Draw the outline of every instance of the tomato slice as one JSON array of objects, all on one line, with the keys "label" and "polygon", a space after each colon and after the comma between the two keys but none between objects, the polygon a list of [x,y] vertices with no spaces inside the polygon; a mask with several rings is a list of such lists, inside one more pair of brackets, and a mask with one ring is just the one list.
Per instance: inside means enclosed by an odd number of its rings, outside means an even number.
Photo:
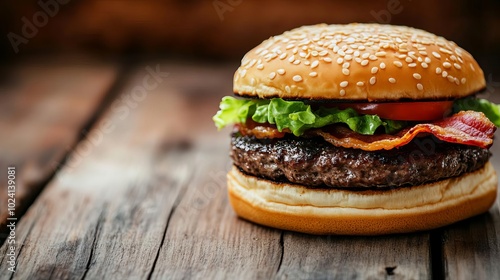
[{"label": "tomato slice", "polygon": [[443,118],[450,114],[453,105],[453,101],[431,101],[427,102],[399,102],[377,103],[341,103],[334,105],[342,109],[348,108],[352,108],[361,114],[373,114],[385,119],[395,120],[416,121],[426,121],[442,119]]}]

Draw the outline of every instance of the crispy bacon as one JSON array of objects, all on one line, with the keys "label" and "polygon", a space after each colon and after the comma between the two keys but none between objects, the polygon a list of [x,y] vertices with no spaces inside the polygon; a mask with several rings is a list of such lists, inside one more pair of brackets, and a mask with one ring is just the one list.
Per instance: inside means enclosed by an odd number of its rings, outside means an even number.
[{"label": "crispy bacon", "polygon": [[[472,111],[462,111],[445,119],[430,123],[421,123],[404,129],[393,135],[386,134],[366,135],[362,135],[351,130],[343,126],[336,125],[321,129],[312,129],[307,132],[305,136],[320,136],[333,145],[341,147],[361,149],[367,151],[388,150],[405,145],[418,136],[427,135],[431,134],[441,140],[448,142],[488,148],[493,143],[492,139],[496,128],[483,113]],[[254,135],[258,138],[281,138],[290,131],[279,132],[273,125],[264,126],[254,123],[246,124],[239,128],[242,133],[246,135],[250,134]]]},{"label": "crispy bacon", "polygon": [[263,124],[257,123],[249,118],[245,124],[238,124],[235,126],[239,131],[243,135],[252,135],[260,139],[268,138],[266,139],[283,138],[287,133],[291,133],[289,129],[285,129],[281,132],[277,129],[275,125],[269,124]]}]

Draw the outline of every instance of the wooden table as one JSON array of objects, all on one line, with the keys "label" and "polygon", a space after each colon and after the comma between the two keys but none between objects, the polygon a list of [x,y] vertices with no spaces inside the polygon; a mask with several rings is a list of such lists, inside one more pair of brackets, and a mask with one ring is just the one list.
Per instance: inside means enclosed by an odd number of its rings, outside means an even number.
[{"label": "wooden table", "polygon": [[[228,156],[229,130],[217,133],[211,120],[222,96],[231,94],[233,72],[238,64],[216,64],[176,61],[144,61],[133,63],[100,62],[90,59],[71,61],[53,59],[49,60],[31,60],[3,70],[0,85],[0,214],[4,240],[7,236],[7,167],[16,166],[16,239],[17,273],[8,272],[9,243],[5,242],[0,250],[0,279],[114,279],[211,278],[366,279],[500,279],[500,221],[499,202],[486,214],[432,232],[376,237],[313,236],[261,227],[237,218],[227,202],[225,175],[231,164]],[[500,170],[500,143],[492,147],[494,165]]]}]

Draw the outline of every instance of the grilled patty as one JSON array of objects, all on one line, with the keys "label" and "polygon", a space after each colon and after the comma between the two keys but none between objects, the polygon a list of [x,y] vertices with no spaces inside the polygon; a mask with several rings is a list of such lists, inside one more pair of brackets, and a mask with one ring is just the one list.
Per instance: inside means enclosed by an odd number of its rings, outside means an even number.
[{"label": "grilled patty", "polygon": [[235,165],[242,171],[248,174],[275,181],[295,183],[314,188],[380,188],[408,186],[413,186],[457,176],[479,169],[487,162],[490,156],[489,150],[477,147],[442,142],[432,137],[417,138],[405,146],[396,149],[372,152],[355,149],[336,147],[320,138],[303,138],[290,136],[280,139],[258,139],[252,136],[244,136],[234,133],[231,138],[231,156]]}]

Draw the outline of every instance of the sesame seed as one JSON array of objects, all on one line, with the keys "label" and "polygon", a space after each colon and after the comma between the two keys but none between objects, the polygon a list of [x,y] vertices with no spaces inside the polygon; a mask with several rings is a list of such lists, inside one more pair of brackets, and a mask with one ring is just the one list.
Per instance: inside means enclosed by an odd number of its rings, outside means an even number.
[{"label": "sesame seed", "polygon": [[337,61],[336,60],[337,64],[342,64],[344,60],[344,59],[340,57],[336,59],[338,60]]},{"label": "sesame seed", "polygon": [[284,75],[286,71],[284,70],[286,69],[280,68],[282,69],[278,69],[276,72],[281,75]]},{"label": "sesame seed", "polygon": [[443,64],[442,64],[444,68],[450,68],[451,67],[451,63],[447,62],[443,62]]},{"label": "sesame seed", "polygon": [[353,56],[351,55],[346,55],[344,58],[344,59],[349,61],[352,60]]},{"label": "sesame seed", "polygon": [[379,57],[383,57],[386,56],[386,52],[382,51],[378,52],[376,52],[375,55]]},{"label": "sesame seed", "polygon": [[407,65],[409,66],[407,67],[414,68],[416,67],[416,63],[411,63]]},{"label": "sesame seed", "polygon": [[350,70],[346,68],[343,68],[342,71],[343,74],[347,76],[350,74]]},{"label": "sesame seed", "polygon": [[246,68],[248,69],[249,68],[253,67],[253,66],[256,62],[256,60],[255,59],[251,60],[251,61],[247,66]]},{"label": "sesame seed", "polygon": [[454,81],[454,77],[450,75],[448,75],[447,78],[449,82],[453,83]]},{"label": "sesame seed", "polygon": [[448,75],[447,71],[443,71],[441,75],[442,75],[443,78],[446,78]]},{"label": "sesame seed", "polygon": [[294,44],[290,44],[286,46],[286,50],[288,50],[293,48],[296,46]]},{"label": "sesame seed", "polygon": [[398,57],[399,59],[403,59],[408,56],[404,54],[401,55],[399,55]]},{"label": "sesame seed", "polygon": [[391,78],[388,79],[389,82],[393,84],[396,83],[396,79],[391,77]]},{"label": "sesame seed", "polygon": [[428,64],[424,62],[421,63],[422,68],[424,68],[424,69],[428,68]]},{"label": "sesame seed", "polygon": [[360,52],[359,51],[355,51],[353,55],[355,56],[353,57],[359,57],[360,56]]},{"label": "sesame seed", "polygon": [[339,55],[344,56],[345,56],[345,54],[344,50],[340,49],[338,52]]},{"label": "sesame seed", "polygon": [[264,66],[263,64],[259,64],[255,67],[259,70],[261,70],[265,67]]},{"label": "sesame seed", "polygon": [[414,73],[413,76],[415,79],[420,80],[422,78],[420,74],[416,73]]},{"label": "sesame seed", "polygon": [[332,62],[332,59],[330,57],[326,57],[322,59],[324,60],[323,61],[328,63]]},{"label": "sesame seed", "polygon": [[317,67],[319,65],[319,61],[317,60],[316,60],[312,62],[310,67],[312,68],[312,69]]},{"label": "sesame seed", "polygon": [[436,67],[436,74],[441,74],[442,70],[440,67]]},{"label": "sesame seed", "polygon": [[368,58],[370,55],[370,53],[366,52],[367,53],[363,53],[363,55],[361,57],[364,59]]},{"label": "sesame seed", "polygon": [[459,70],[461,69],[461,67],[458,63],[454,63],[454,67]]},{"label": "sesame seed", "polygon": [[339,93],[340,93],[341,96],[344,96],[346,93],[344,89],[341,89]]},{"label": "sesame seed", "polygon": [[348,81],[343,81],[340,83],[340,87],[344,88],[348,86]]},{"label": "sesame seed", "polygon": [[373,85],[376,83],[376,77],[372,76],[369,81],[370,84]]},{"label": "sesame seed", "polygon": [[302,62],[298,59],[297,59],[292,63],[295,65],[301,64],[299,63]]},{"label": "sesame seed", "polygon": [[306,60],[304,63],[304,65],[308,66],[312,63],[308,60]]},{"label": "sesame seed", "polygon": [[291,89],[290,86],[286,85],[288,86],[285,86],[285,90],[287,93],[291,93]]},{"label": "sesame seed", "polygon": [[308,55],[304,52],[300,52],[299,55],[300,57],[304,58]]},{"label": "sesame seed", "polygon": [[413,62],[413,59],[410,57],[406,57],[405,60],[408,64],[409,63]]},{"label": "sesame seed", "polygon": [[314,77],[316,77],[318,75],[317,72],[311,72],[310,71],[309,76]]},{"label": "sesame seed", "polygon": [[275,78],[276,77],[276,73],[275,72],[271,72],[269,75],[269,77],[271,80]]},{"label": "sesame seed", "polygon": [[363,86],[364,86],[364,82],[360,81],[359,82],[358,81],[356,85],[360,87]]},{"label": "sesame seed", "polygon": [[472,63],[469,63],[469,65],[472,71],[475,71],[475,69]]},{"label": "sesame seed", "polygon": [[393,64],[398,67],[401,68],[403,66],[401,62],[399,61],[394,61]]},{"label": "sesame seed", "polygon": [[419,54],[427,56],[427,52],[425,51],[419,51]]},{"label": "sesame seed", "polygon": [[466,83],[466,78],[465,77],[461,79],[461,83],[464,84]]},{"label": "sesame seed", "polygon": [[319,55],[320,54],[316,51],[312,51],[311,54],[314,58],[315,57]]},{"label": "sesame seed", "polygon": [[421,83],[417,83],[417,85],[416,85],[418,90],[423,90],[423,85]]},{"label": "sesame seed", "polygon": [[434,51],[433,50],[432,55],[437,58],[441,58],[441,55],[438,53]]},{"label": "sesame seed", "polygon": [[455,76],[454,81],[456,85],[460,85],[460,82],[458,78],[456,77]]},{"label": "sesame seed", "polygon": [[326,56],[328,53],[329,52],[325,50],[318,53],[320,54],[318,55],[322,56]]},{"label": "sesame seed", "polygon": [[424,60],[424,62],[428,64],[431,63],[431,59],[428,57],[427,56]]},{"label": "sesame seed", "polygon": [[370,55],[369,58],[371,60],[377,60],[378,59],[377,56],[373,55]]},{"label": "sesame seed", "polygon": [[379,69],[385,69],[386,68],[386,64],[383,62],[381,62],[379,67],[381,68]]},{"label": "sesame seed", "polygon": [[293,55],[288,58],[288,62],[293,63],[291,62],[295,61],[295,56]]},{"label": "sesame seed", "polygon": [[423,62],[423,59],[420,57],[418,57],[417,60],[419,62]]},{"label": "sesame seed", "polygon": [[302,77],[300,75],[296,75],[292,77],[293,81],[297,82],[301,82],[302,81]]},{"label": "sesame seed", "polygon": [[279,59],[283,60],[284,59],[287,57],[287,53],[282,53],[279,57]]},{"label": "sesame seed", "polygon": [[255,83],[255,78],[251,78],[250,83],[252,85],[256,84]]},{"label": "sesame seed", "polygon": [[365,59],[366,60],[361,61],[361,65],[364,66],[366,66],[369,62],[369,61]]},{"label": "sesame seed", "polygon": [[349,62],[345,62],[342,66],[344,68],[349,68],[350,67],[350,63]]},{"label": "sesame seed", "polygon": [[376,74],[378,71],[378,67],[374,67],[371,69],[371,73],[373,74]]},{"label": "sesame seed", "polygon": [[442,53],[453,54],[450,50],[446,49],[441,47],[440,49],[439,47],[439,51],[444,52]]}]

